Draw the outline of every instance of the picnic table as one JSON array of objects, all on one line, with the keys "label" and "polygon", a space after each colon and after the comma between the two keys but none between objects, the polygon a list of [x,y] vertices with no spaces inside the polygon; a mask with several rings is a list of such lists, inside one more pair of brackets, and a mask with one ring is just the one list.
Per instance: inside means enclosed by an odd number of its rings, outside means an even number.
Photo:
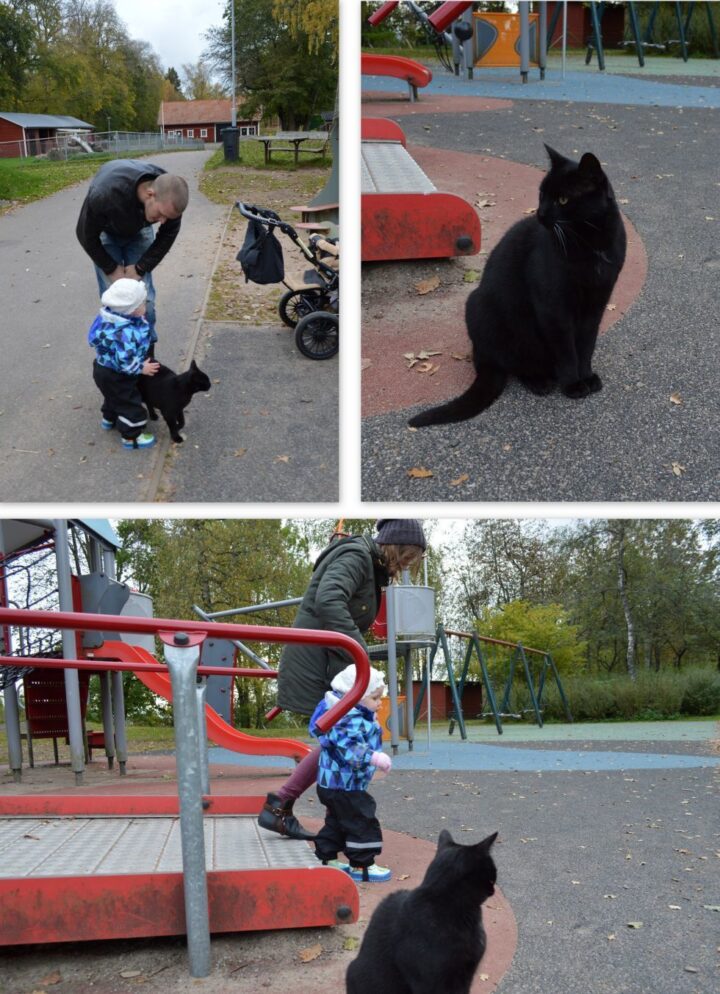
[{"label": "picnic table", "polygon": [[[322,131],[282,131],[272,135],[250,135],[241,137],[242,141],[252,140],[262,142],[264,146],[264,160],[266,165],[271,162],[272,151],[289,151],[294,152],[294,164],[298,166],[299,156],[301,152],[313,154],[326,151],[330,136],[328,132]],[[323,142],[322,147],[302,148],[302,144],[309,141],[316,143]]]}]

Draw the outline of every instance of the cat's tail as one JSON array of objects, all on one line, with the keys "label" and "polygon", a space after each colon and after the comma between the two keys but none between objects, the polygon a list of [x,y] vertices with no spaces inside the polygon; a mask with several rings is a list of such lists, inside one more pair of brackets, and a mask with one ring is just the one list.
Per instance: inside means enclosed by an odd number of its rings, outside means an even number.
[{"label": "cat's tail", "polygon": [[489,364],[483,364],[478,371],[476,379],[464,393],[445,404],[428,409],[412,417],[407,423],[412,427],[422,427],[435,424],[444,424],[462,421],[472,418],[490,406],[502,394],[508,379],[507,374],[496,366]]}]

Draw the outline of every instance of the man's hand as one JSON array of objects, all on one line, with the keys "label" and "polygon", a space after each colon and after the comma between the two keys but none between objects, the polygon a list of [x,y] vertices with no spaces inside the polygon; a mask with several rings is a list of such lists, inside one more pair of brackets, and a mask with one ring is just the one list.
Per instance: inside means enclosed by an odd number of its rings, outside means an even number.
[{"label": "man's hand", "polygon": [[134,265],[129,265],[124,268],[123,273],[124,277],[129,279],[142,280],[143,276],[139,275]]},{"label": "man's hand", "polygon": [[126,277],[126,270],[123,266],[119,265],[112,273],[107,275],[106,277],[110,284],[111,284],[120,279]]},{"label": "man's hand", "polygon": [[160,367],[160,363],[149,359],[144,361],[142,369],[142,375],[153,376],[158,372]]}]

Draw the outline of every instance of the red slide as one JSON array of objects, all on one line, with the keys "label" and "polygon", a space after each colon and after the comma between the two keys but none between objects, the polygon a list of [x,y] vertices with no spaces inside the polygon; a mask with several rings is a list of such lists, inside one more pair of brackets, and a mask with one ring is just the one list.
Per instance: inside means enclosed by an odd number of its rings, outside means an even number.
[{"label": "red slide", "polygon": [[[264,755],[285,756],[298,761],[312,751],[312,747],[304,743],[290,739],[256,737],[237,730],[220,717],[214,709],[206,704],[206,721],[208,738],[216,744],[232,751],[252,755]],[[157,664],[155,657],[142,647],[119,641],[105,641],[102,649],[97,652],[96,657],[130,663],[135,662]],[[157,673],[139,672],[134,674],[156,695],[172,701],[171,677]],[[232,675],[229,669],[228,676]]]}]

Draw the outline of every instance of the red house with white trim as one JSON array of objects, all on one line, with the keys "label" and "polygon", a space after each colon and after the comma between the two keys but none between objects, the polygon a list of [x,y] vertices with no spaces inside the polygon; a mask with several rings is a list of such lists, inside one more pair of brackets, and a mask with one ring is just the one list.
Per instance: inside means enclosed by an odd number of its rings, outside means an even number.
[{"label": "red house with white trim", "polygon": [[[161,103],[157,123],[168,137],[200,139],[210,143],[222,142],[221,133],[223,129],[231,127],[232,115],[232,104],[230,98],[224,99],[173,101]],[[260,118],[253,120],[238,120],[237,125],[241,135],[260,134]]]}]

